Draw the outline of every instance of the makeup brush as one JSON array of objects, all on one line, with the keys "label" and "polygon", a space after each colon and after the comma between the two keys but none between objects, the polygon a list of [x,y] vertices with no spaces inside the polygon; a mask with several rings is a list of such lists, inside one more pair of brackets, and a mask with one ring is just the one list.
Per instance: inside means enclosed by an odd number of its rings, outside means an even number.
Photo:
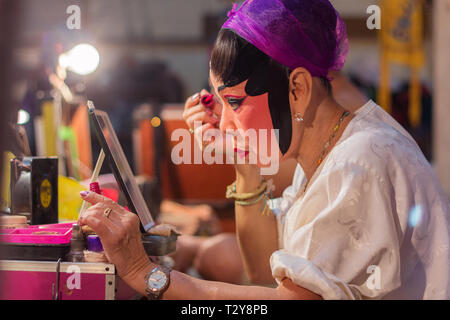
[{"label": "makeup brush", "polygon": [[201,101],[201,102],[206,108],[210,108],[211,109],[214,103],[214,95],[212,94],[208,95],[206,95],[202,96]]},{"label": "makeup brush", "polygon": [[[101,150],[98,159],[91,177],[90,182],[90,190],[99,193],[98,191],[100,190],[97,182],[99,174],[105,158],[105,154],[102,148]],[[82,207],[81,208],[79,212],[78,218],[80,217],[83,212],[87,209],[88,203],[89,202],[83,201]]]},{"label": "makeup brush", "polygon": [[207,115],[210,117],[211,117],[211,119],[210,123],[214,126],[216,126],[216,125],[219,120],[218,116],[213,112],[214,102],[214,95],[212,94],[208,95],[205,95],[201,97],[201,103],[205,106]]}]

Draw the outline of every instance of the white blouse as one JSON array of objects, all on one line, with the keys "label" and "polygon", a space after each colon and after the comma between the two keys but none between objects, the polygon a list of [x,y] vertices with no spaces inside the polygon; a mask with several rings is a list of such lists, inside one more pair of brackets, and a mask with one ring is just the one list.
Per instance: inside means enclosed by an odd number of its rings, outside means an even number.
[{"label": "white blouse", "polygon": [[279,250],[273,253],[270,260],[273,276],[279,283],[285,276],[300,286],[321,295],[325,299],[450,299],[450,261],[449,238],[450,230],[449,203],[431,167],[410,135],[391,117],[371,100],[356,113],[335,146],[319,167],[304,192],[305,178],[301,167],[297,166],[292,185],[285,190],[282,198],[271,200],[271,207],[277,218],[279,241]]}]

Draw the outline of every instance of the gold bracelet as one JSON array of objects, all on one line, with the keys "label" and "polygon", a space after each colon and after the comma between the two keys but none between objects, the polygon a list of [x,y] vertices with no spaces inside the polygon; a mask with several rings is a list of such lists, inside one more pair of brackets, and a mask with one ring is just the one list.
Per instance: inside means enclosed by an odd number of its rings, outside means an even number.
[{"label": "gold bracelet", "polygon": [[226,194],[226,198],[229,199],[231,198],[237,200],[248,200],[261,195],[265,193],[267,189],[267,182],[264,178],[263,181],[256,191],[249,193],[237,193],[236,190],[236,181],[227,187]]},{"label": "gold bracelet", "polygon": [[270,199],[267,192],[261,195],[256,199],[252,201],[246,201],[236,200],[235,203],[236,205],[245,206],[250,206],[255,204],[262,200],[264,200],[264,206],[261,212],[261,213],[264,217],[265,215],[269,216],[271,211],[269,206],[268,203],[268,202]]},{"label": "gold bracelet", "polygon": [[266,197],[266,193],[263,193],[256,198],[257,199],[251,200],[235,200],[235,204],[242,206],[249,206],[253,205],[257,203]]}]

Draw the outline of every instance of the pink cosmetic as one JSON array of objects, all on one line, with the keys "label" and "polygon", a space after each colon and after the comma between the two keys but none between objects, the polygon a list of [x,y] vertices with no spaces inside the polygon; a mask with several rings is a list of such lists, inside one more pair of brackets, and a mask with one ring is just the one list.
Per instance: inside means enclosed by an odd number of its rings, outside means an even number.
[{"label": "pink cosmetic", "polygon": [[212,107],[214,104],[214,95],[212,94],[208,95],[206,95],[201,98],[201,103],[207,108],[212,108]]},{"label": "pink cosmetic", "polygon": [[201,97],[201,103],[205,106],[206,110],[206,114],[211,118],[209,122],[211,124],[214,126],[219,122],[219,119],[217,115],[213,112],[214,108],[214,95],[212,94],[208,95],[205,95]]},{"label": "pink cosmetic", "polygon": [[16,229],[4,229],[0,230],[0,242],[6,243],[17,244],[69,244],[71,239],[72,229],[73,223],[66,223],[61,225],[33,226],[28,227],[30,228]]}]

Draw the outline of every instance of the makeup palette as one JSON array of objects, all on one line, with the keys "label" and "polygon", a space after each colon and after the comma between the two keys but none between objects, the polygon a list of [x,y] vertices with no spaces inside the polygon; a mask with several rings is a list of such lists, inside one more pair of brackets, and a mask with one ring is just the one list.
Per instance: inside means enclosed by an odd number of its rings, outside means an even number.
[{"label": "makeup palette", "polygon": [[27,228],[9,229],[0,229],[0,241],[3,247],[2,258],[10,260],[28,260],[55,261],[61,258],[63,260],[70,250],[70,243],[72,232],[72,227],[73,223],[58,224],[31,226]]}]

